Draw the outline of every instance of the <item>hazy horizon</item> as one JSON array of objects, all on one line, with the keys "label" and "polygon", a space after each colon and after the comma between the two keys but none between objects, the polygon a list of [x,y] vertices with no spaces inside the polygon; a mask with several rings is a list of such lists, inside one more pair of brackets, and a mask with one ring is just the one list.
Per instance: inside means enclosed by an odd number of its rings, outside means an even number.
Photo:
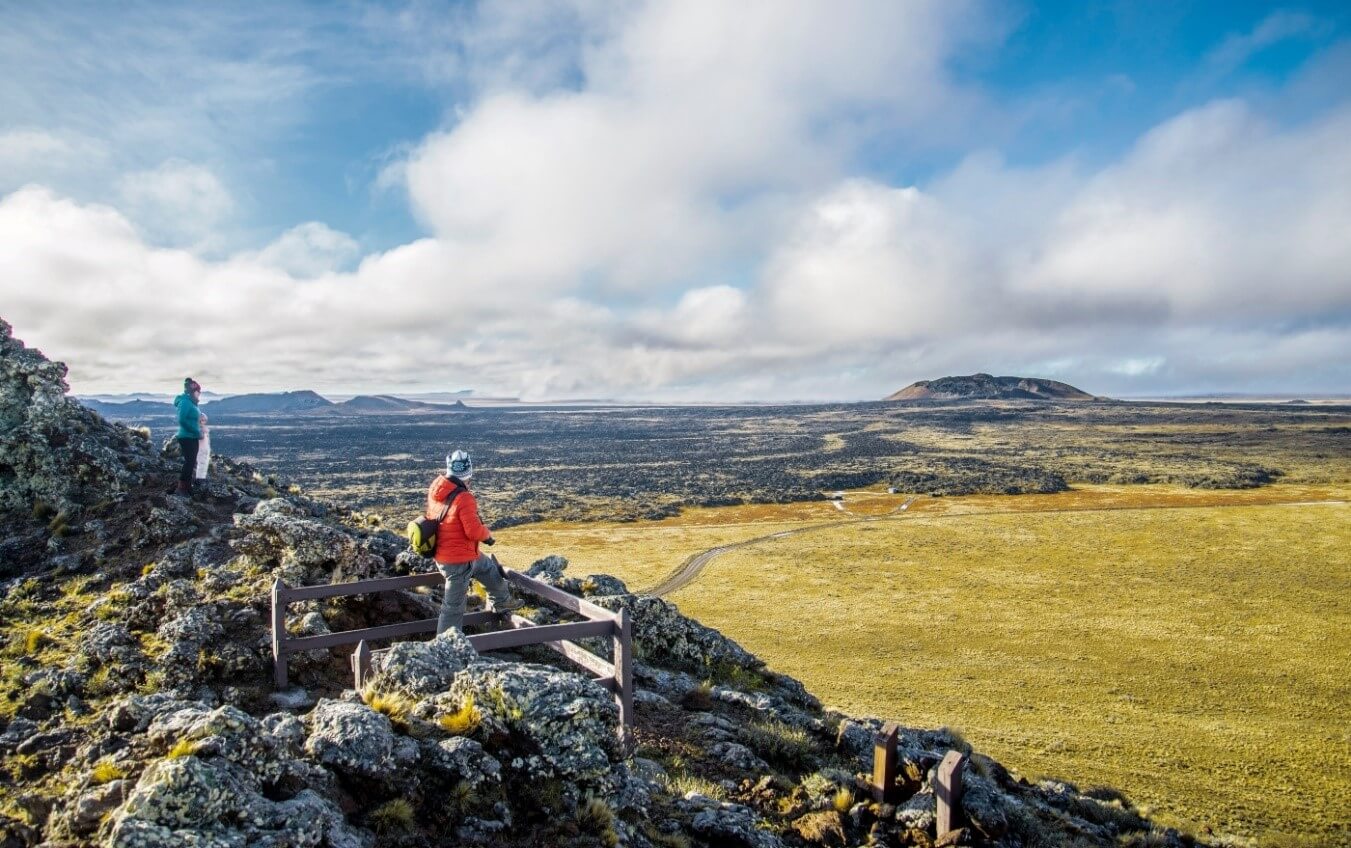
[{"label": "hazy horizon", "polygon": [[0,314],[26,343],[67,364],[77,394],[123,394],[194,378],[239,394],[293,385],[336,394],[437,391],[448,385],[530,401],[582,398],[674,403],[876,400],[917,380],[979,372],[1047,377],[1111,397],[1340,394],[1351,390],[1351,6],[1338,2],[1061,4],[984,0],[826,3],[533,0],[223,7],[141,3],[8,4],[0,14]]}]

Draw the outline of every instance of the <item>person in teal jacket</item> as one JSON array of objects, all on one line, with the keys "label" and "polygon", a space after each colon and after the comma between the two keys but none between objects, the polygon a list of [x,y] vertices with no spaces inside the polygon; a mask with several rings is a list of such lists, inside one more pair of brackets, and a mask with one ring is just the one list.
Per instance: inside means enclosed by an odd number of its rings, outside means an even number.
[{"label": "person in teal jacket", "polygon": [[200,420],[201,413],[198,404],[202,387],[190,377],[184,380],[184,392],[174,399],[174,404],[178,411],[178,429],[176,438],[180,446],[182,457],[182,466],[175,494],[191,497],[192,487],[200,442],[202,435]]}]

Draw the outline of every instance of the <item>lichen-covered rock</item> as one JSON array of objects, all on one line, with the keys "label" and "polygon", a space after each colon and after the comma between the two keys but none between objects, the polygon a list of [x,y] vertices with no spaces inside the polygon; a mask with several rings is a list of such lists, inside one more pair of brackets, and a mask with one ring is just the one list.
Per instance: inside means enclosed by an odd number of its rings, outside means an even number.
[{"label": "lichen-covered rock", "polygon": [[204,653],[212,646],[219,644],[226,632],[218,619],[216,609],[210,604],[189,609],[164,623],[158,628],[157,635],[169,643],[169,649],[161,656],[159,663],[165,676],[166,688],[172,690],[185,690],[197,680]]},{"label": "lichen-covered rock", "polygon": [[474,662],[484,662],[461,631],[452,629],[429,641],[396,643],[384,654],[373,670],[371,685],[376,691],[395,692],[414,697],[425,697],[447,690],[456,674]]},{"label": "lichen-covered rock", "polygon": [[233,848],[268,845],[301,848],[370,848],[374,839],[348,825],[339,809],[311,790],[303,790],[294,797],[278,803],[262,796],[256,781],[248,771],[225,759],[188,756],[156,762],[142,775],[130,797],[110,818],[104,843],[109,848],[169,848],[173,846],[226,846]]},{"label": "lichen-covered rock", "polygon": [[304,744],[305,751],[320,763],[342,774],[380,780],[393,777],[418,757],[417,746],[411,740],[396,736],[387,717],[360,703],[324,699],[304,718],[310,733]]},{"label": "lichen-covered rock", "polygon": [[11,326],[0,318],[0,466],[9,470],[0,477],[0,513],[30,512],[36,504],[42,504],[53,514],[73,518],[93,501],[115,497],[142,482],[148,474],[163,469],[148,441],[124,427],[108,423],[67,395],[66,365],[51,361],[13,337]]},{"label": "lichen-covered rock", "polygon": [[80,654],[92,664],[100,666],[111,665],[123,666],[142,663],[144,657],[138,642],[125,625],[111,622],[99,622],[83,635],[79,645]]},{"label": "lichen-covered rock", "polygon": [[314,776],[311,767],[295,760],[291,753],[290,739],[275,737],[260,721],[228,704],[210,711],[202,705],[195,705],[171,712],[163,713],[152,720],[146,731],[146,736],[167,750],[177,743],[191,742],[196,756],[218,756],[245,768],[258,779],[269,784],[277,784],[288,778],[310,778]]},{"label": "lichen-covered rock", "polygon": [[751,808],[730,802],[720,802],[695,793],[691,793],[678,802],[678,807],[689,816],[691,829],[698,835],[713,844],[723,846],[742,846],[746,848],[783,848],[784,842],[776,835],[763,829],[763,820]]},{"label": "lichen-covered rock", "polygon": [[709,747],[708,753],[711,758],[738,769],[753,772],[761,772],[769,770],[768,764],[745,746],[734,742],[724,741],[716,743]]},{"label": "lichen-covered rock", "polygon": [[83,837],[92,834],[99,826],[104,816],[116,809],[126,798],[132,787],[131,781],[118,779],[80,792],[68,806],[49,823],[48,834],[60,838]]},{"label": "lichen-covered rock", "polygon": [[501,765],[499,761],[485,752],[482,746],[474,740],[462,737],[454,737],[439,741],[425,740],[422,746],[422,766],[430,772],[451,778],[473,790],[486,783],[496,783],[501,781]]},{"label": "lichen-covered rock", "polygon": [[235,526],[245,533],[231,544],[237,551],[250,557],[261,567],[280,567],[280,577],[289,585],[298,586],[368,579],[384,569],[385,560],[362,545],[361,540],[350,531],[313,517],[300,514],[299,508],[285,498],[274,498],[260,503],[251,514],[235,514]]},{"label": "lichen-covered rock", "polygon": [[475,663],[457,674],[449,690],[452,696],[461,699],[472,694],[479,709],[492,715],[513,733],[534,744],[539,752],[538,770],[543,774],[568,778],[581,782],[599,782],[605,780],[620,755],[615,729],[619,713],[610,694],[588,677],[547,667],[512,663]]},{"label": "lichen-covered rock", "polygon": [[670,667],[702,672],[712,667],[731,666],[752,670],[763,668],[764,662],[718,631],[681,614],[674,604],[661,598],[628,594],[611,596],[594,596],[589,600],[611,611],[628,610],[632,624],[634,641],[642,655],[650,662]]}]

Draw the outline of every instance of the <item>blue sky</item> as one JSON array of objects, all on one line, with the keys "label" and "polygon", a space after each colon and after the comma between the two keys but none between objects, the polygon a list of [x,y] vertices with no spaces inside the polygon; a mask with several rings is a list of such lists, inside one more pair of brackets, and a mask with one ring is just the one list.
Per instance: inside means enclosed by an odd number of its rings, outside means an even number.
[{"label": "blue sky", "polygon": [[687,400],[868,399],[914,380],[967,371],[1032,372],[1118,395],[1222,391],[1348,392],[1351,354],[1351,141],[1351,13],[1345,3],[746,2],[523,2],[216,6],[0,3],[0,312],[20,337],[69,362],[76,391],[148,390],[192,372],[221,391],[314,388],[331,392],[472,389],[541,399],[574,396]]}]

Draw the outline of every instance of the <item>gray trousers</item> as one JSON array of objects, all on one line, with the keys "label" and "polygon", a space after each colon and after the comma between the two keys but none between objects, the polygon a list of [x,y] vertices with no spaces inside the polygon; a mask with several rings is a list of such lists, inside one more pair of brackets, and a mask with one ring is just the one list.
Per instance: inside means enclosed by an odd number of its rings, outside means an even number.
[{"label": "gray trousers", "polygon": [[467,593],[471,579],[478,580],[487,590],[496,607],[511,601],[511,596],[508,584],[500,574],[498,563],[487,554],[481,554],[474,560],[466,563],[444,564],[438,563],[437,568],[447,580],[437,628],[438,634],[452,628],[462,629]]}]

